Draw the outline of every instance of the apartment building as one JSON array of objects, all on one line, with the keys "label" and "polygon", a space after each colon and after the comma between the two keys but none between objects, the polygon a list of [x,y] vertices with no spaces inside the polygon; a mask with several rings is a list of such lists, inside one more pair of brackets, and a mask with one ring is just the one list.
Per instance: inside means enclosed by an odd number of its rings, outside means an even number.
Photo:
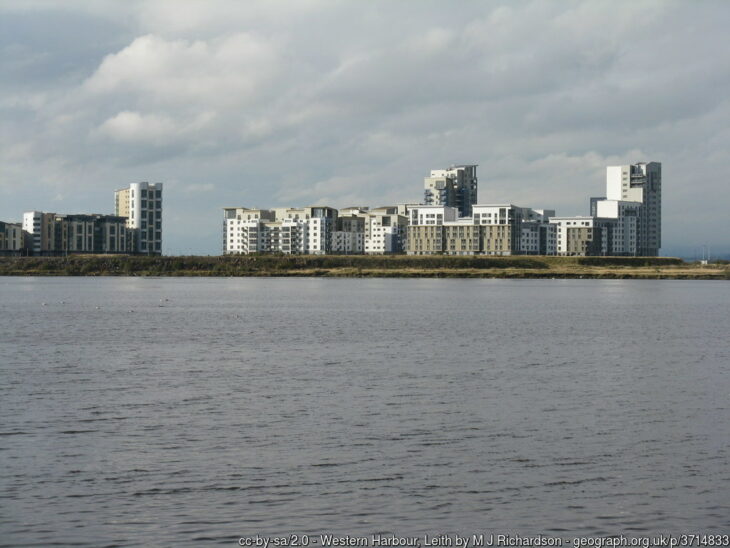
[{"label": "apartment building", "polygon": [[87,214],[64,215],[60,219],[61,237],[63,250],[70,253],[128,253],[128,243],[131,239],[131,234],[126,225],[126,218],[118,216]]},{"label": "apartment building", "polygon": [[527,255],[555,255],[557,252],[557,226],[548,222],[544,223],[533,221],[523,221],[521,229],[520,254]]},{"label": "apartment building", "polygon": [[409,225],[407,235],[406,253],[410,255],[423,255],[442,254],[444,251],[444,246],[445,236],[442,224],[438,225]]},{"label": "apartment building", "polygon": [[472,215],[472,206],[477,202],[478,182],[476,171],[477,165],[456,165],[446,169],[431,170],[429,177],[424,178],[424,204],[454,207],[458,210],[460,218]]},{"label": "apartment building", "polygon": [[555,210],[523,208],[522,213],[522,217],[520,249],[520,254],[531,255],[556,255],[556,225],[549,223],[549,219],[555,215]]},{"label": "apartment building", "polygon": [[115,191],[115,215],[126,218],[128,228],[133,229],[133,241],[130,247],[132,252],[153,255],[161,255],[162,245],[162,200],[163,184],[158,182],[153,184],[146,182],[133,183],[127,188]]},{"label": "apartment building", "polygon": [[607,250],[606,229],[593,216],[576,216],[574,217],[552,217],[549,222],[556,226],[556,254],[562,256],[586,256],[605,255]]},{"label": "apartment building", "polygon": [[661,228],[662,218],[661,197],[662,177],[661,162],[641,162],[633,165],[608,166],[606,173],[606,200],[638,202],[641,206],[638,211],[637,239],[636,254],[640,256],[658,256],[661,245]]},{"label": "apartment building", "polygon": [[364,254],[364,231],[335,231],[332,235],[332,254]]},{"label": "apartment building", "polygon": [[437,254],[471,255],[475,254],[498,255],[520,254],[522,214],[523,208],[509,204],[472,205],[473,216],[459,217],[457,208],[445,206],[420,206],[411,209],[408,230],[407,253],[420,255]]},{"label": "apartment building", "polygon": [[223,254],[246,254],[263,252],[262,221],[274,221],[274,212],[270,210],[254,209],[239,207],[224,208],[223,237]]},{"label": "apartment building", "polygon": [[595,211],[591,211],[599,226],[605,228],[606,246],[606,254],[612,256],[634,256],[639,254],[639,226],[641,211],[643,207],[641,203],[637,202],[604,199],[595,202]]},{"label": "apartment building", "polygon": [[337,254],[364,254],[365,216],[368,208],[346,208],[339,210],[337,220],[336,229],[332,234],[332,253]]},{"label": "apartment building", "polygon": [[37,211],[23,213],[23,229],[27,234],[29,251],[34,255],[43,256],[55,256],[73,253],[129,253],[132,234],[126,225],[127,218],[118,216],[95,214],[70,214],[66,215]]},{"label": "apartment building", "polygon": [[244,207],[224,208],[224,230],[223,254],[277,253],[294,254],[322,254],[332,252],[332,237],[337,225],[337,210],[326,206],[300,208],[249,209]]},{"label": "apartment building", "polygon": [[409,218],[407,230],[406,250],[407,254],[423,255],[444,253],[445,236],[443,226],[445,222],[455,222],[458,216],[458,211],[455,207],[443,205],[420,205],[409,209]]},{"label": "apartment building", "polygon": [[0,221],[0,255],[19,255],[25,252],[24,237],[22,224],[18,223],[9,223]]},{"label": "apartment building", "polygon": [[306,223],[306,233],[305,247],[299,252],[302,253],[319,255],[331,252],[332,246],[332,236],[333,228],[326,218],[320,217],[311,217]]},{"label": "apartment building", "polygon": [[56,214],[38,211],[32,211],[23,213],[22,229],[27,234],[29,251],[32,255],[37,256],[43,254],[53,254],[57,251],[62,252],[60,241],[58,241],[58,250],[56,237],[57,231],[55,224],[56,222]]},{"label": "apartment building", "polygon": [[369,254],[390,254],[404,251],[407,236],[408,218],[398,213],[398,206],[375,208],[364,215],[364,253]]},{"label": "apartment building", "polygon": [[464,217],[452,222],[446,222],[443,226],[443,253],[451,255],[473,255],[481,253],[483,248],[484,243],[482,237],[484,233],[483,227],[474,224],[473,218],[469,217]]},{"label": "apartment building", "polygon": [[259,240],[261,249],[268,253],[300,254],[306,252],[307,240],[310,233],[308,229],[308,222],[301,219],[286,219],[274,221],[264,222],[260,223],[259,232]]},{"label": "apartment building", "polygon": [[481,253],[488,255],[511,255],[520,253],[521,245],[523,208],[510,204],[497,204],[493,205],[473,205],[473,214],[474,224],[482,226],[481,239]]}]

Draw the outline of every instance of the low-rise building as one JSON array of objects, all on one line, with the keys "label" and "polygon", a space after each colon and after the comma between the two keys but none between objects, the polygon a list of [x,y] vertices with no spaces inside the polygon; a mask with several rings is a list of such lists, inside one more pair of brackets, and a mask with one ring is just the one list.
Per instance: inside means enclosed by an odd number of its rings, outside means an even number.
[{"label": "low-rise building", "polygon": [[24,237],[22,224],[18,223],[9,223],[0,221],[0,255],[20,255],[25,253]]},{"label": "low-rise building", "polygon": [[407,231],[406,250],[407,254],[421,255],[442,254],[445,250],[445,234],[443,228],[445,222],[455,222],[459,211],[454,207],[442,205],[423,205],[410,208]]},{"label": "low-rise building", "polygon": [[472,206],[473,216],[457,217],[457,209],[446,206],[422,206],[411,209],[408,230],[408,240],[407,253],[412,254],[439,254],[470,255],[478,254],[495,255],[511,255],[520,253],[522,214],[523,208],[509,204],[491,204],[481,205],[477,204]]},{"label": "low-rise building", "polygon": [[336,229],[332,234],[332,253],[337,254],[364,254],[365,222],[367,208],[347,208],[344,210],[339,210]]},{"label": "low-rise building", "polygon": [[364,253],[369,254],[386,254],[399,253],[404,251],[407,236],[408,218],[404,215],[398,214],[398,206],[374,208],[365,215],[364,232]]},{"label": "low-rise building", "polygon": [[524,208],[519,207],[512,204],[488,204],[486,205],[473,205],[473,212],[474,223],[482,227],[481,236],[481,253],[488,255],[515,255],[520,253],[522,232],[521,228]]},{"label": "low-rise building", "polygon": [[526,255],[555,255],[557,250],[556,244],[557,225],[548,223],[542,223],[534,221],[523,221],[522,226],[522,232],[520,246],[520,253]]},{"label": "low-rise building", "polygon": [[482,243],[481,239],[483,232],[482,227],[474,224],[474,217],[463,217],[453,221],[443,223],[443,253],[451,255],[473,255],[481,253],[482,249]]},{"label": "low-rise building", "polygon": [[262,221],[274,221],[274,212],[270,210],[245,208],[246,207],[229,207],[224,209],[223,234],[223,254],[246,254],[263,252]]},{"label": "low-rise building", "polygon": [[333,234],[337,225],[337,209],[321,206],[301,208],[250,209],[245,207],[231,208],[224,208],[224,218],[223,229],[224,233],[223,254],[277,253],[294,254],[322,254],[331,252]]},{"label": "low-rise building", "polygon": [[638,254],[638,246],[639,242],[638,235],[641,210],[643,206],[640,202],[603,199],[595,202],[595,216],[599,224],[605,228],[606,236],[606,254],[613,256],[634,256]]},{"label": "low-rise building", "polygon": [[556,225],[556,245],[557,255],[564,256],[598,256],[606,254],[607,247],[606,228],[592,216],[576,216],[574,217],[554,217],[550,219],[550,223]]},{"label": "low-rise building", "polygon": [[133,243],[133,231],[127,227],[127,218],[121,216],[94,214],[70,214],[66,215],[37,211],[24,213],[23,222],[23,229],[28,235],[29,253],[38,256],[57,256],[72,253],[109,253],[113,254],[134,252]]},{"label": "low-rise building", "polygon": [[556,255],[556,225],[549,223],[549,219],[555,215],[555,210],[524,208],[522,214],[522,230],[520,246],[520,253],[528,255]]}]

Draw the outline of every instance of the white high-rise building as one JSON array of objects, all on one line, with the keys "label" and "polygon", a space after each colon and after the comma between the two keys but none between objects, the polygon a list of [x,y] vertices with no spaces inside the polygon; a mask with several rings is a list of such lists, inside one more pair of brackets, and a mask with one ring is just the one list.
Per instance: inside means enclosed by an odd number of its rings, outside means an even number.
[{"label": "white high-rise building", "polygon": [[162,237],[162,196],[163,184],[158,182],[153,184],[147,182],[131,183],[129,188],[115,191],[115,215],[127,218],[127,227],[134,230],[134,236],[135,240],[132,246],[132,250],[137,253],[156,255],[161,255]]},{"label": "white high-rise building", "polygon": [[606,200],[638,202],[643,205],[638,212],[637,243],[636,254],[642,256],[657,256],[661,247],[661,182],[662,178],[661,163],[653,162],[645,163],[641,162],[633,165],[607,166],[606,195]]}]

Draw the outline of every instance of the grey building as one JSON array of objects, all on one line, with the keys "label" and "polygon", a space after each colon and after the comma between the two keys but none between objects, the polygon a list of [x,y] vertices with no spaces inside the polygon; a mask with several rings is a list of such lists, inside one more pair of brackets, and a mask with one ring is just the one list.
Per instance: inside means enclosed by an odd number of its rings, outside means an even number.
[{"label": "grey building", "polygon": [[477,165],[455,165],[447,169],[431,170],[430,176],[424,179],[424,204],[446,206],[457,208],[460,217],[466,217],[471,215],[473,205],[477,202],[478,182],[476,171]]}]

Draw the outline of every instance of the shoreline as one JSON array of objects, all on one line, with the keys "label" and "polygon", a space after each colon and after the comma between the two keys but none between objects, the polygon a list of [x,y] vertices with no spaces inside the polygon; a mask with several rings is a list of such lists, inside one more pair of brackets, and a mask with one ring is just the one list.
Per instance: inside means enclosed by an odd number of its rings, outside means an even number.
[{"label": "shoreline", "polygon": [[669,257],[627,257],[479,256],[337,255],[288,255],[170,256],[88,255],[75,255],[66,257],[0,257],[0,276],[100,276],[209,277],[325,277],[348,278],[433,278],[592,279],[671,279],[730,280],[730,264],[702,265],[686,263],[680,259]]}]

